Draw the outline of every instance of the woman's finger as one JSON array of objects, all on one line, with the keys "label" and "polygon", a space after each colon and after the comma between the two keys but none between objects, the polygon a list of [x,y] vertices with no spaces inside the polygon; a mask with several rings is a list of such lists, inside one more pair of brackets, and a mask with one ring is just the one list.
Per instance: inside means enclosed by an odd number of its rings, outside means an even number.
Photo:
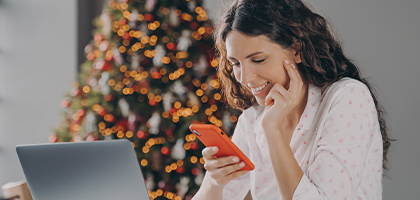
[{"label": "woman's finger", "polygon": [[212,159],[205,162],[205,166],[206,170],[210,171],[211,170],[222,168],[226,166],[238,163],[240,160],[238,157],[234,156],[224,156],[226,157],[221,157],[216,159]]},{"label": "woman's finger", "polygon": [[287,60],[286,58],[284,61],[284,66],[290,78],[290,84],[288,90],[291,93],[295,94],[299,94],[300,89],[302,82],[302,80],[298,71],[295,65]]},{"label": "woman's finger", "polygon": [[238,170],[239,170],[245,166],[246,165],[242,162],[235,164],[226,166],[221,168],[215,169],[211,171],[212,175],[213,178],[218,179],[224,178],[228,178],[229,174],[230,174]]},{"label": "woman's finger", "polygon": [[206,161],[210,159],[216,159],[215,153],[216,154],[218,152],[218,148],[215,146],[213,147],[207,147],[202,150],[202,153],[203,157]]},{"label": "woman's finger", "polygon": [[267,106],[271,105],[274,101],[282,101],[290,96],[287,91],[283,86],[278,83],[277,83],[273,85],[273,86],[270,90],[266,97],[265,101],[265,105]]}]

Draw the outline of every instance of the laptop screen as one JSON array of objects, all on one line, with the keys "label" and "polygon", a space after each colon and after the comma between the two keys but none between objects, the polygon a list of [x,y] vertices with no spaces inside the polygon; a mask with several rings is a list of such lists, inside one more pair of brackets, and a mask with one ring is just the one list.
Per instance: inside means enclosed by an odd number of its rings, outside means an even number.
[{"label": "laptop screen", "polygon": [[130,141],[126,140],[111,140],[109,141],[81,142],[77,143],[61,143],[29,145],[21,145],[16,148],[28,185],[35,200],[100,200],[113,200],[117,199],[132,200],[150,200],[135,152]]}]

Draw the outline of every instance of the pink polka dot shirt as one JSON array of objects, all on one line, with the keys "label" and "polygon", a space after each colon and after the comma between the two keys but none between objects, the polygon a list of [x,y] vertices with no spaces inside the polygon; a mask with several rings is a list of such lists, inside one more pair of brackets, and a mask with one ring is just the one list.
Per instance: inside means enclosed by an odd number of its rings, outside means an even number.
[{"label": "pink polka dot shirt", "polygon": [[[351,78],[343,78],[324,91],[313,85],[309,85],[308,101],[300,120],[291,138],[290,147],[294,153],[294,157],[304,173],[293,195],[293,200],[331,199],[338,200],[382,199],[382,169],[383,145],[375,106],[369,90],[363,83]],[[265,106],[256,105],[244,111],[240,117],[232,139],[235,144],[240,148],[255,165],[254,170],[228,183],[224,188],[223,199],[228,200],[244,199],[250,189],[253,200],[278,200],[282,199],[277,185],[270,158],[266,139],[261,126],[261,118]],[[272,123],[276,123],[274,118]]]}]

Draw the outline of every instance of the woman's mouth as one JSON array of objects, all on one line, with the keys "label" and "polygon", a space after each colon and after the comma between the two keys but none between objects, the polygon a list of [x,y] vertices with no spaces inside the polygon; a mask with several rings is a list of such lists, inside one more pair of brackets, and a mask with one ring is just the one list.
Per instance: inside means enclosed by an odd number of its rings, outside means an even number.
[{"label": "woman's mouth", "polygon": [[251,92],[252,92],[254,96],[257,96],[261,95],[264,91],[264,90],[268,84],[270,82],[266,82],[266,83],[260,86],[255,88],[251,88]]}]

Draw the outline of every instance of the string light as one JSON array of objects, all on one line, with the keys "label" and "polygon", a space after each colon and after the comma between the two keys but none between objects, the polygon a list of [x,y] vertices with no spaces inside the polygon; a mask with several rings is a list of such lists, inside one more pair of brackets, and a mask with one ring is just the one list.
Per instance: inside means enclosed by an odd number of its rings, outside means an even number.
[{"label": "string light", "polygon": [[126,3],[121,3],[121,9],[125,10],[126,9],[128,8],[128,4]]},{"label": "string light", "polygon": [[100,122],[98,125],[99,129],[105,129],[106,127],[105,123],[104,122]]},{"label": "string light", "polygon": [[207,96],[203,96],[201,99],[202,102],[205,103],[208,101],[208,97]]},{"label": "string light", "polygon": [[204,94],[203,91],[204,90],[198,89],[196,92],[197,97],[198,96],[202,96]]},{"label": "string light", "polygon": [[206,34],[206,28],[205,27],[201,27],[197,30],[198,34],[203,35],[205,32]]},{"label": "string light", "polygon": [[192,147],[191,146],[189,143],[185,143],[184,145],[184,149],[187,150],[188,150]]},{"label": "string light", "polygon": [[131,131],[127,131],[126,133],[126,137],[129,138],[133,137],[133,132]]},{"label": "string light", "polygon": [[192,110],[194,113],[198,112],[199,109],[198,106],[194,106],[193,105]]},{"label": "string light", "polygon": [[140,162],[143,167],[147,165],[148,163],[149,162],[145,159],[142,159],[141,162]]},{"label": "string light", "polygon": [[207,30],[207,34],[210,34],[208,35],[212,34],[214,29],[212,27],[208,27]]},{"label": "string light", "polygon": [[108,128],[104,130],[105,135],[111,135],[112,134],[112,130]]},{"label": "string light", "polygon": [[118,139],[119,138],[122,138],[124,135],[123,131],[119,131],[117,134]]},{"label": "string light", "polygon": [[207,90],[208,86],[206,83],[202,83],[204,84],[201,84],[201,89],[203,90]]},{"label": "string light", "polygon": [[205,112],[205,114],[209,116],[209,115],[213,114],[212,113],[211,109],[206,109]]},{"label": "string light", "polygon": [[126,47],[122,46],[120,46],[119,49],[120,53],[125,53],[126,51]]},{"label": "string light", "polygon": [[190,159],[191,163],[195,164],[197,161],[197,157],[196,156],[192,156]]},{"label": "string light", "polygon": [[169,41],[169,37],[168,36],[164,36],[162,39],[162,40],[164,43],[168,43]]},{"label": "string light", "polygon": [[123,73],[127,71],[127,67],[124,65],[123,64],[120,68],[120,71],[123,72]]},{"label": "string light", "polygon": [[184,162],[183,160],[179,160],[178,159],[177,164],[179,167],[183,166]]}]

